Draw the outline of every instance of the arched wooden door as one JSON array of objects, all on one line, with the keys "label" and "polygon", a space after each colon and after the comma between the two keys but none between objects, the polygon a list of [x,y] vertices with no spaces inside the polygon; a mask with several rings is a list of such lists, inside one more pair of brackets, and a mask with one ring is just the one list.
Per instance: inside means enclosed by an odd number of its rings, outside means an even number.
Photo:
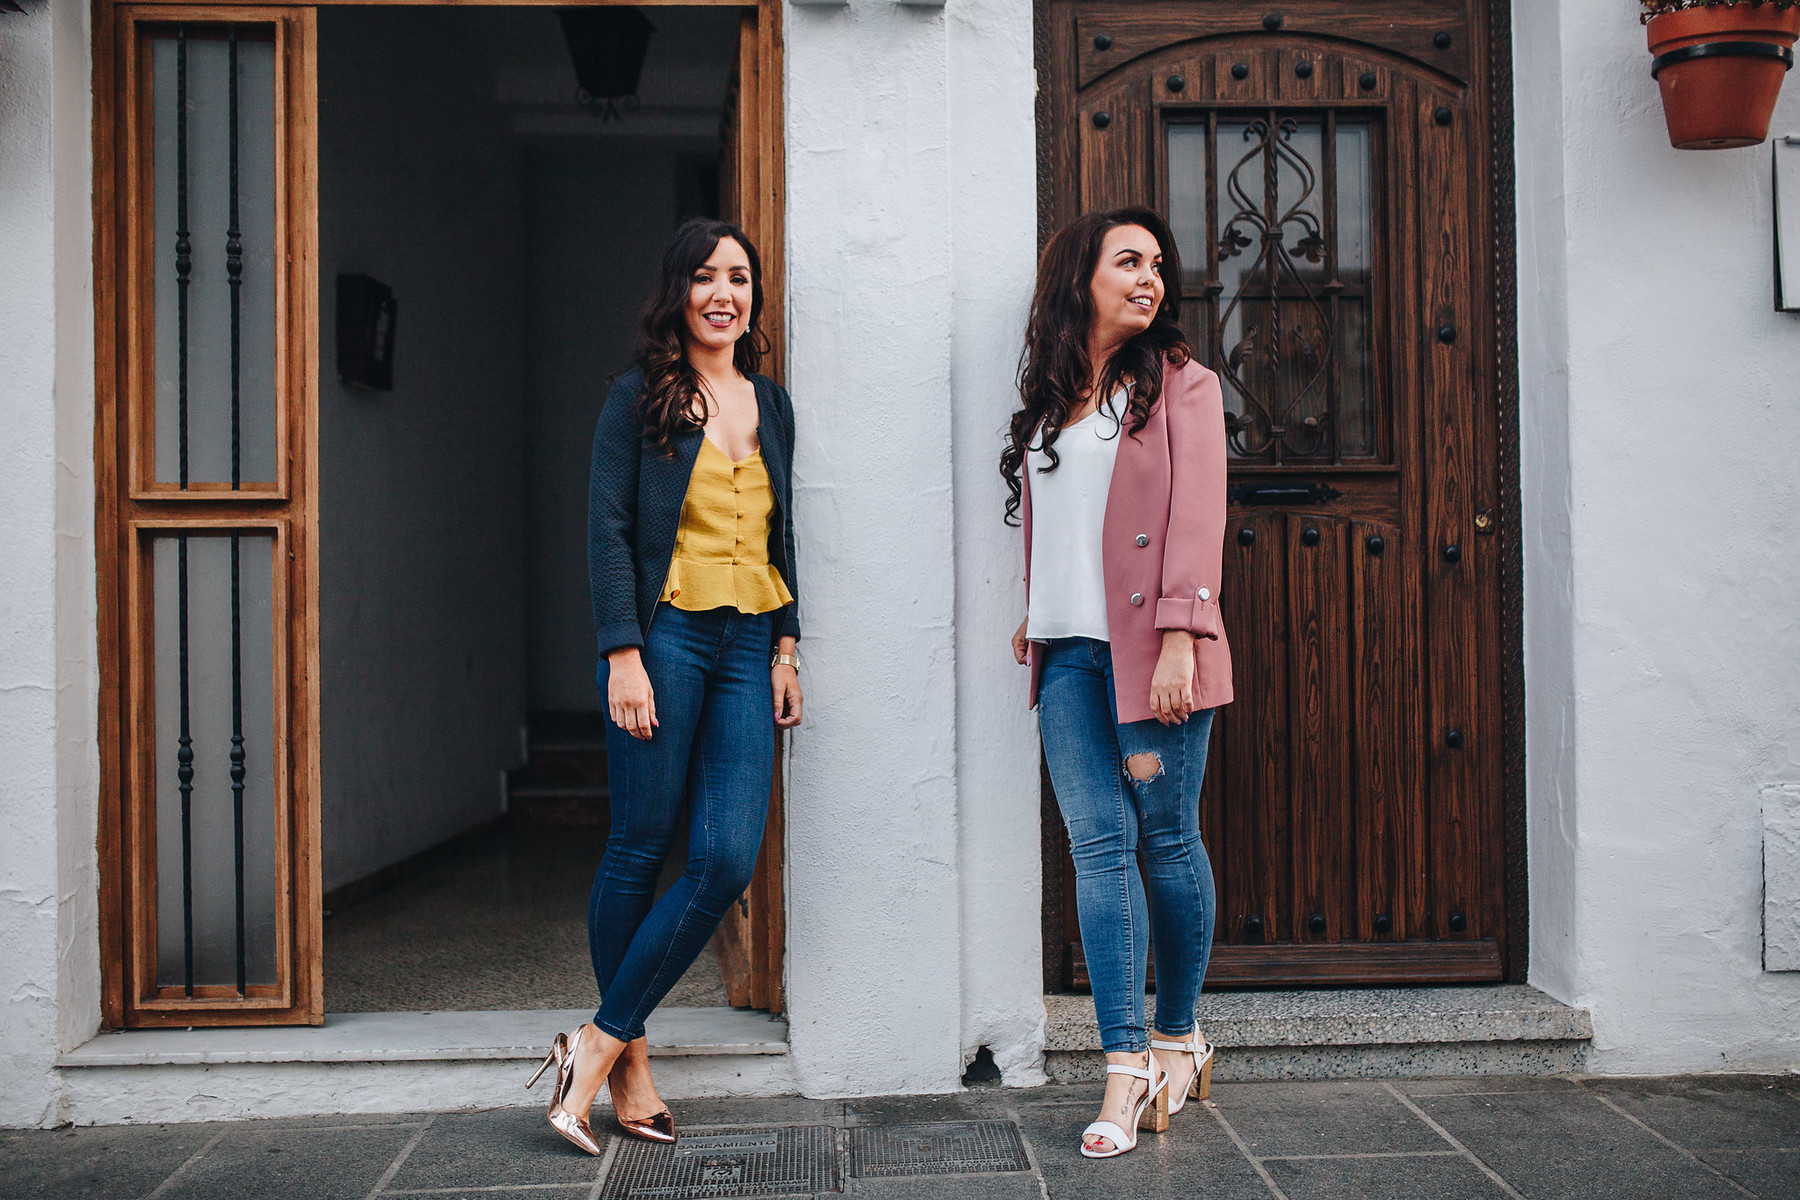
[{"label": "arched wooden door", "polygon": [[[1054,226],[1086,211],[1143,202],[1167,214],[1179,244],[1184,327],[1198,356],[1223,379],[1231,466],[1223,607],[1234,651],[1238,700],[1219,715],[1201,815],[1218,882],[1219,916],[1209,984],[1393,983],[1498,980],[1508,972],[1503,756],[1510,732],[1504,719],[1510,533],[1503,521],[1489,93],[1491,53],[1488,0],[1313,0],[1296,4],[1057,2],[1039,8],[1048,184],[1044,206]],[[1046,973],[1052,986],[1084,983],[1071,873],[1054,809],[1047,806]]]}]

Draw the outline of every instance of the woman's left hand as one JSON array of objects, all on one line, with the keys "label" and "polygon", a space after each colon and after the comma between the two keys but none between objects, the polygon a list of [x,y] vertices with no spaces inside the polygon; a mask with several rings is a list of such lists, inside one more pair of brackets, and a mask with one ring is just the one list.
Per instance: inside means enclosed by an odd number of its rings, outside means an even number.
[{"label": "woman's left hand", "polygon": [[1163,636],[1162,649],[1152,677],[1150,703],[1157,720],[1166,725],[1184,723],[1194,709],[1195,660],[1192,634],[1184,630],[1165,630]]},{"label": "woman's left hand", "polygon": [[[776,664],[771,667],[771,681],[775,722],[779,728],[789,728],[799,725],[802,719],[803,698],[796,668],[786,664]],[[795,639],[783,638],[778,648],[782,654],[795,655],[797,648]]]}]

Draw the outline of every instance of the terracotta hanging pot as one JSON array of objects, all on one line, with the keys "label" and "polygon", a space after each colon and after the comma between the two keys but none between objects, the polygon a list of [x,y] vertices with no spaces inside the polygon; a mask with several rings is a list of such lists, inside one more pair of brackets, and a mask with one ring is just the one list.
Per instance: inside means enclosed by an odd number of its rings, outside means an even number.
[{"label": "terracotta hanging pot", "polygon": [[1687,8],[1652,16],[1646,24],[1650,51],[1655,57],[1652,70],[1659,84],[1671,143],[1680,149],[1723,149],[1754,145],[1766,140],[1773,109],[1785,76],[1793,61],[1793,46],[1800,33],[1800,9],[1768,3],[1736,3]]}]

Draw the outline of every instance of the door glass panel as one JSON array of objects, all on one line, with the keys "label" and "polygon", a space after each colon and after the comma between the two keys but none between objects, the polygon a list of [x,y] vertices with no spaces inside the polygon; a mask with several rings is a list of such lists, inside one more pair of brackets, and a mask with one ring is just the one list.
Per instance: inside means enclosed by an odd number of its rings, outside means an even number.
[{"label": "door glass panel", "polygon": [[149,36],[153,97],[155,383],[154,478],[158,484],[273,486],[277,478],[275,202],[275,47],[271,36],[257,31],[198,26],[157,27]]},{"label": "door glass panel", "polygon": [[1173,124],[1168,127],[1166,144],[1169,175],[1169,217],[1185,275],[1204,278],[1209,269],[1206,182],[1206,173],[1210,136],[1206,124]]},{"label": "door glass panel", "polygon": [[1188,279],[1184,292],[1198,311],[1196,347],[1223,383],[1230,449],[1234,461],[1314,464],[1380,460],[1380,375],[1375,350],[1375,130],[1369,118],[1332,113],[1221,111],[1209,122],[1170,123],[1165,131],[1171,220]]},{"label": "door glass panel", "polygon": [[157,984],[163,988],[226,987],[276,983],[276,752],[273,585],[274,538],[264,533],[159,533],[150,540],[154,644]]}]

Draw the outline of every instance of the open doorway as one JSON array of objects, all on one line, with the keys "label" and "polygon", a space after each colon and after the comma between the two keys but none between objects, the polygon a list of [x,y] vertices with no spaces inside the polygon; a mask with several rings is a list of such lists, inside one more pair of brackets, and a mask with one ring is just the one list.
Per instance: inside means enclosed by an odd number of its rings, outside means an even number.
[{"label": "open doorway", "polygon": [[[662,244],[684,218],[719,214],[722,140],[740,31],[739,11],[721,7],[587,10],[653,25],[633,103],[583,103],[564,22],[551,8],[326,7],[318,15],[321,316],[320,479],[324,992],[327,1011],[581,1009],[597,1003],[586,941],[588,888],[607,836],[603,698],[598,694],[586,567],[586,496],[591,432],[611,376],[629,361],[637,312],[656,277]],[[392,295],[391,388],[345,380],[344,343],[359,340],[358,313]],[[710,947],[664,1003],[721,1006],[729,1002],[717,947]],[[686,849],[676,846],[663,883],[679,875]]]},{"label": "open doorway", "polygon": [[[413,897],[360,952],[388,979],[387,991],[333,994],[331,1008],[525,1007],[570,1001],[586,970],[579,926],[605,812],[581,538],[587,444],[607,375],[621,367],[654,250],[680,216],[716,207],[762,246],[771,375],[782,370],[780,6],[579,5],[653,25],[636,94],[610,121],[581,104],[559,5],[520,0],[504,9],[440,4],[264,5],[251,0],[149,6],[96,0],[94,49],[97,536],[99,540],[102,1001],[108,1027],[321,1023],[326,981],[355,983],[353,940],[324,962],[326,891],[336,934],[369,906]],[[779,772],[756,878],[719,933],[718,972],[729,1004],[781,1010],[781,812]],[[355,362],[339,371],[346,327]]]}]

